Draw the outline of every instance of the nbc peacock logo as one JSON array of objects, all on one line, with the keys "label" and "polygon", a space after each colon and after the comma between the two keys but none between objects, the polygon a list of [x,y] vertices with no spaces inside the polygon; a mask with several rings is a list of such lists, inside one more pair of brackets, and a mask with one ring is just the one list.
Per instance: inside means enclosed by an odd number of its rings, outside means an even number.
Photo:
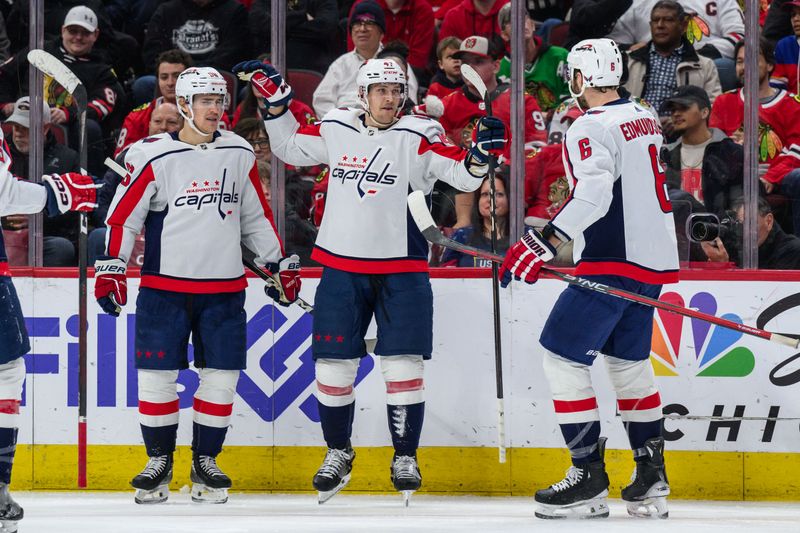
[{"label": "nbc peacock logo", "polygon": [[[694,360],[691,366],[697,377],[745,377],[753,371],[755,364],[755,357],[751,350],[746,347],[736,345],[744,333],[717,326],[694,318],[689,319],[690,328],[684,328],[685,317],[662,310],[656,310],[654,321],[650,359],[656,376],[677,376],[688,365],[678,363],[680,357],[682,362],[692,351],[688,342],[681,343],[685,329],[690,329],[694,347],[693,352]],[[701,312],[716,316],[717,302],[714,296],[706,292],[700,292],[692,295],[688,306]],[[686,305],[682,296],[674,292],[669,292],[661,295],[660,300],[680,306]],[[742,320],[737,314],[725,313],[722,318],[741,324]]]}]

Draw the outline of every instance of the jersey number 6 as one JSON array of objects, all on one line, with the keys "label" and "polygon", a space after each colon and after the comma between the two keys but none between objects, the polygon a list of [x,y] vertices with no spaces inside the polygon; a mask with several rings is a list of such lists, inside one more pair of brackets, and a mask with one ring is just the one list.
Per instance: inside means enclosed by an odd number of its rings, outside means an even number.
[{"label": "jersey number 6", "polygon": [[667,213],[672,212],[672,206],[667,193],[666,174],[662,168],[657,148],[655,144],[649,144],[648,149],[652,169],[655,181],[656,196],[660,205],[662,212]]}]

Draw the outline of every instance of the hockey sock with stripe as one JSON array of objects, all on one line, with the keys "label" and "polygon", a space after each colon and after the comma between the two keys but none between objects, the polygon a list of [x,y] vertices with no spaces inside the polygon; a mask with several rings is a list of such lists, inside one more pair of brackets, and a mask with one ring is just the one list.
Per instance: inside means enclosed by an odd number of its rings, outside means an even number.
[{"label": "hockey sock with stripe", "polygon": [[326,406],[318,401],[318,407],[324,440],[329,448],[344,449],[349,445],[352,432],[352,427],[355,409],[355,401],[344,406],[336,407]]},{"label": "hockey sock with stripe", "polygon": [[600,421],[591,421],[579,423],[563,423],[559,425],[563,436],[571,455],[573,465],[577,466],[581,466],[601,460],[598,444],[600,433]]},{"label": "hockey sock with stripe", "polygon": [[634,461],[645,460],[649,457],[645,449],[645,442],[650,439],[662,436],[664,418],[662,418],[656,421],[644,422],[624,422],[624,424],[634,456]]},{"label": "hockey sock with stripe", "polygon": [[396,455],[405,455],[414,456],[419,445],[420,437],[424,419],[425,403],[420,403],[405,405],[387,405],[388,423]]}]

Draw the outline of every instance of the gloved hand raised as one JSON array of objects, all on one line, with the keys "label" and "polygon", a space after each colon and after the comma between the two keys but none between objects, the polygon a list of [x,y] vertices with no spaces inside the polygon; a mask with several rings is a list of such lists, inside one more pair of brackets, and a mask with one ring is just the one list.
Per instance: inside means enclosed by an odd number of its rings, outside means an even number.
[{"label": "gloved hand raised", "polygon": [[91,176],[72,172],[64,174],[53,174],[43,176],[43,181],[47,191],[47,199],[46,208],[49,216],[54,216],[71,211],[91,211],[97,207],[96,198],[96,189],[102,186],[102,184],[95,184]]},{"label": "gloved hand raised", "polygon": [[285,81],[277,70],[271,64],[262,62],[257,60],[251,60],[239,63],[233,67],[233,71],[241,80],[250,82],[251,86],[256,94],[264,99],[268,107],[278,107],[287,106],[293,97],[293,92],[291,88]]},{"label": "gloved hand raised", "polygon": [[504,151],[507,142],[506,129],[502,121],[496,117],[486,116],[479,119],[473,131],[472,145],[465,160],[465,165],[469,173],[476,177],[482,178],[488,173],[490,155],[500,156]]}]

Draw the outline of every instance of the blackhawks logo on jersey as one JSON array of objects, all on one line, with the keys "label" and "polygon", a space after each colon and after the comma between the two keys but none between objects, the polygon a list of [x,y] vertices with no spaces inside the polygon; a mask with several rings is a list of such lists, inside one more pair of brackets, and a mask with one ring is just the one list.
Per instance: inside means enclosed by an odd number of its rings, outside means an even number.
[{"label": "blackhawks logo on jersey", "polygon": [[706,21],[696,14],[695,14],[690,17],[685,34],[689,42],[693,44],[710,35],[710,30]]},{"label": "blackhawks logo on jersey", "polygon": [[533,81],[527,84],[526,89],[526,93],[536,99],[542,111],[547,111],[557,106],[558,100],[552,90],[542,83]]},{"label": "blackhawks logo on jersey", "polygon": [[759,159],[760,162],[768,162],[779,154],[783,147],[781,139],[769,125],[761,123],[759,125],[758,147]]}]

